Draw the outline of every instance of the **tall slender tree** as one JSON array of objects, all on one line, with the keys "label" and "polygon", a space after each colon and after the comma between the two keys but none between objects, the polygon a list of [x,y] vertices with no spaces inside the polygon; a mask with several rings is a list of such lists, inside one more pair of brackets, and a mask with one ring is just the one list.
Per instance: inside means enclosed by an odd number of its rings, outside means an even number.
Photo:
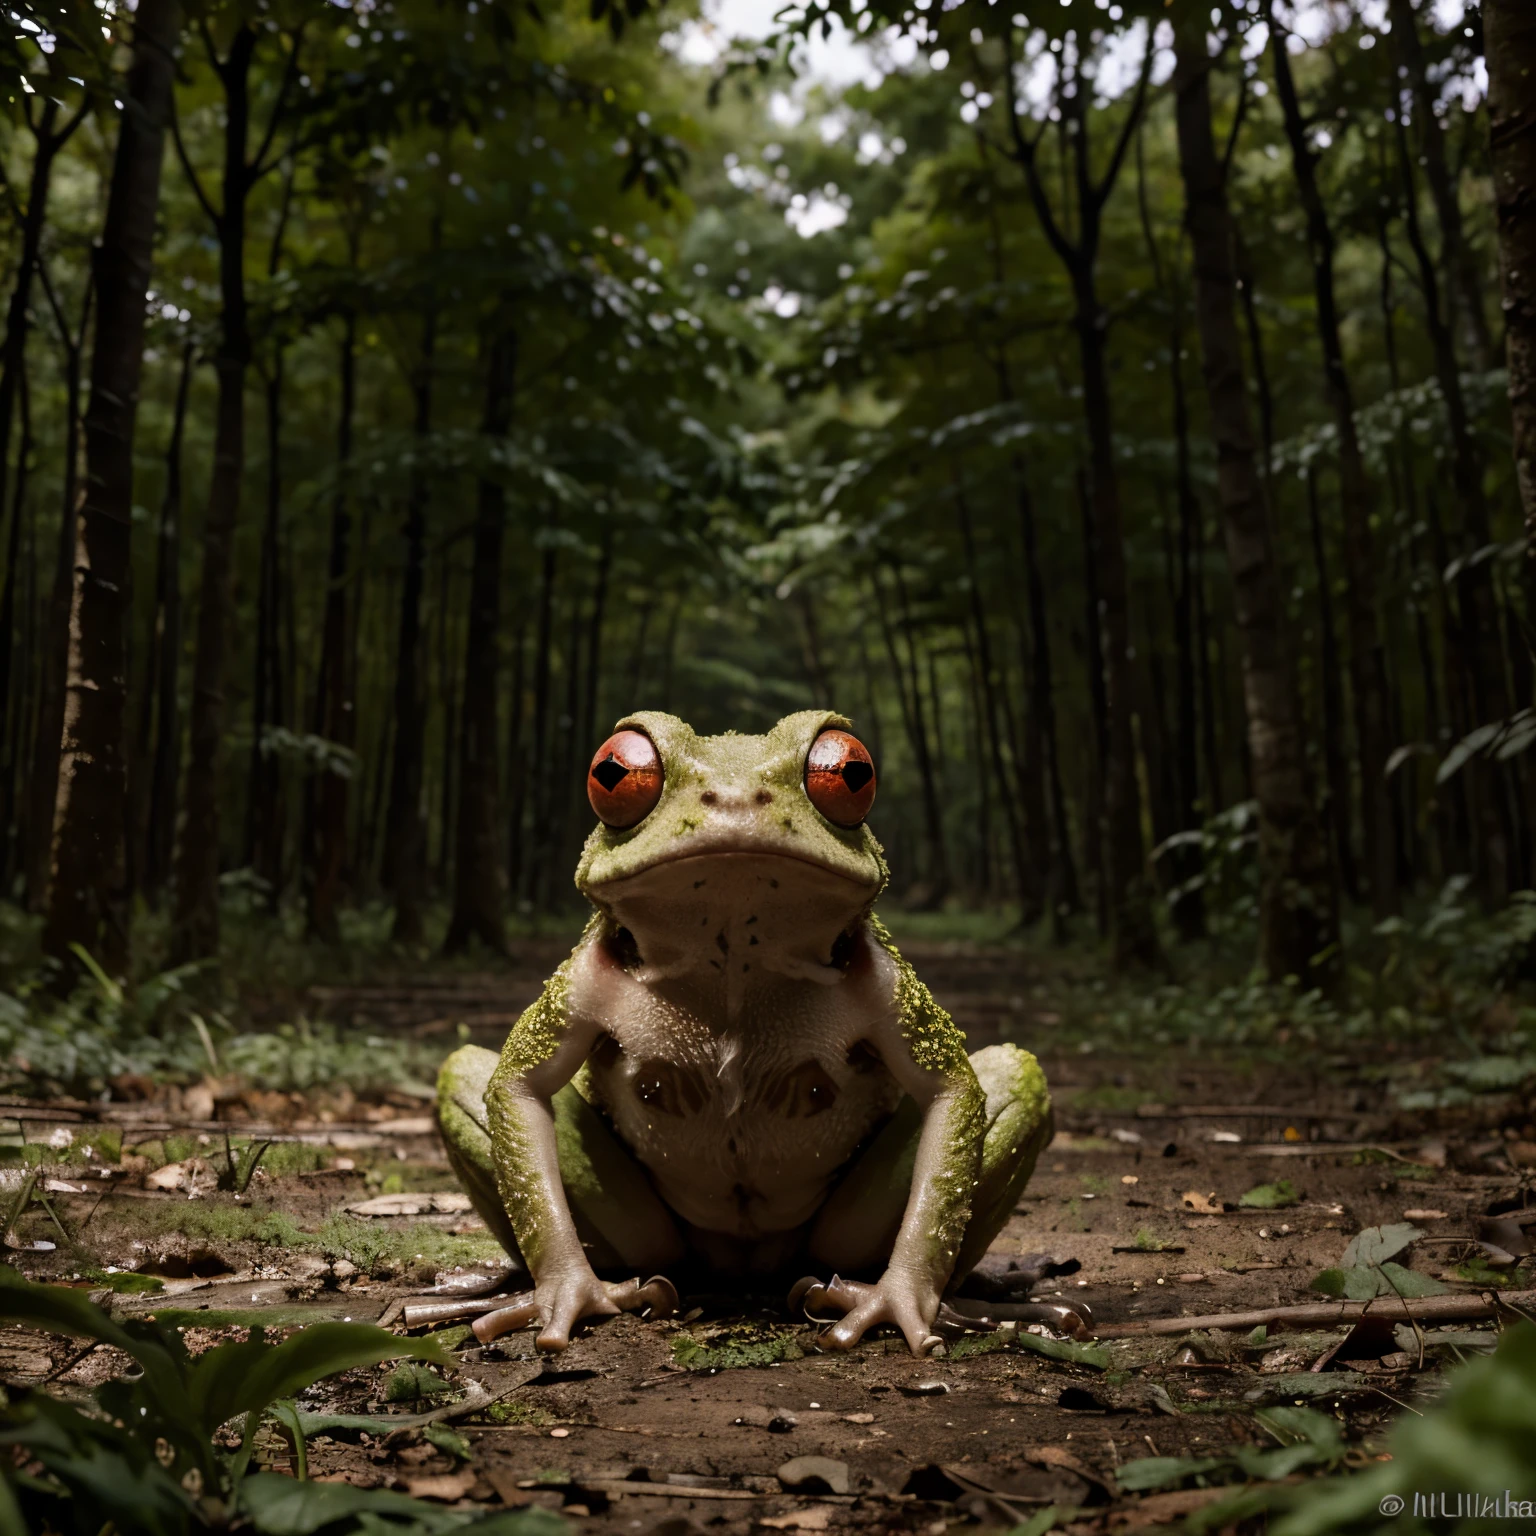
[{"label": "tall slender tree", "polygon": [[122,748],[126,725],[127,623],[131,546],[134,435],[143,363],[143,341],[166,128],[170,115],[181,11],[177,0],[140,0],[135,19],[134,53],[126,88],[103,233],[94,261],[99,305],[86,423],[86,478],[78,520],[64,724],[44,943],[65,978],[72,974],[76,945],[90,951],[110,973],[122,973],[128,962],[127,784]]},{"label": "tall slender tree", "polygon": [[506,491],[494,458],[510,429],[516,366],[516,336],[502,323],[494,322],[485,350],[485,390],[482,451],[489,460],[479,480],[465,654],[454,868],[454,903],[444,949],[450,953],[464,949],[473,937],[497,953],[505,949],[504,908],[506,882],[499,837],[498,724],[499,653],[503,551],[506,517]]},{"label": "tall slender tree", "polygon": [[1536,457],[1536,12],[1522,0],[1483,0],[1482,17],[1489,75],[1488,112],[1502,282],[1515,460],[1526,529],[1525,577],[1527,620],[1536,628]]},{"label": "tall slender tree", "polygon": [[1155,966],[1161,955],[1151,909],[1133,726],[1133,667],[1120,484],[1115,458],[1115,434],[1106,340],[1107,316],[1098,291],[1104,210],[1116,185],[1144,109],[1152,62],[1152,38],[1149,30],[1139,76],[1102,173],[1093,168],[1089,76],[1084,70],[1090,39],[1074,32],[1062,44],[1055,95],[1070,208],[1076,211],[1076,234],[1052,205],[1039,149],[1049,125],[1031,126],[1020,98],[1011,27],[1001,30],[1007,63],[1003,79],[1012,157],[1023,173],[1033,213],[1072,285],[1073,319],[1088,441],[1088,485],[1099,603],[1107,729],[1103,766],[1103,839],[1106,913],[1115,960],[1118,965]]},{"label": "tall slender tree", "polygon": [[1348,657],[1360,775],[1360,808],[1365,837],[1365,865],[1373,914],[1383,919],[1399,909],[1394,831],[1385,775],[1389,746],[1385,672],[1376,596],[1376,574],[1371,521],[1376,509],[1376,490],[1366,466],[1358,430],[1354,392],[1344,347],[1336,280],[1336,236],[1318,177],[1318,159],[1297,87],[1289,51],[1290,32],[1277,21],[1273,0],[1264,0],[1264,16],[1270,32],[1270,50],[1297,191],[1305,217],[1326,396],[1337,435],[1343,521]]},{"label": "tall slender tree", "polygon": [[1212,123],[1209,57],[1203,19],[1185,13],[1177,26],[1176,112],[1180,161],[1195,265],[1196,309],[1208,403],[1218,451],[1218,485],[1243,658],[1243,678],[1254,791],[1259,804],[1261,877],[1260,962],[1272,978],[1296,977],[1307,986],[1330,984],[1340,971],[1335,879],[1317,816],[1302,731],[1302,718],[1282,594],[1251,422],[1236,305],[1235,233]]},{"label": "tall slender tree", "polygon": [[246,453],[244,393],[252,352],[245,260],[249,201],[254,188],[281,160],[276,144],[289,94],[298,75],[303,32],[281,33],[287,52],[263,136],[253,157],[249,145],[252,116],[252,74],[261,36],[255,19],[238,16],[222,53],[208,21],[198,23],[208,63],[223,90],[222,199],[215,208],[192,162],[174,117],[171,125],[182,169],[218,240],[221,317],[215,364],[218,388],[213,467],[204,520],[190,720],[190,746],[183,815],[176,856],[173,957],[182,962],[216,956],[219,942],[219,886],[222,822],[220,793],[224,743],[235,536],[240,516]]}]

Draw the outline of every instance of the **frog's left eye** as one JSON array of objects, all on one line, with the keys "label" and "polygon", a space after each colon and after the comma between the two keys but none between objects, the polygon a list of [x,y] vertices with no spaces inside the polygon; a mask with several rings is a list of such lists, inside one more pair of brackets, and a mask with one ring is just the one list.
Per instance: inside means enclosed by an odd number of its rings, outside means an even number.
[{"label": "frog's left eye", "polygon": [[827,729],[817,738],[808,755],[805,773],[805,783],[807,794],[815,808],[830,821],[845,828],[855,827],[865,819],[874,801],[876,790],[876,773],[870,753],[856,737],[840,729]]},{"label": "frog's left eye", "polygon": [[654,807],[660,798],[664,781],[663,768],[654,744],[643,732],[622,729],[603,744],[593,758],[587,780],[588,798],[594,812],[610,828],[621,830],[636,826]]}]

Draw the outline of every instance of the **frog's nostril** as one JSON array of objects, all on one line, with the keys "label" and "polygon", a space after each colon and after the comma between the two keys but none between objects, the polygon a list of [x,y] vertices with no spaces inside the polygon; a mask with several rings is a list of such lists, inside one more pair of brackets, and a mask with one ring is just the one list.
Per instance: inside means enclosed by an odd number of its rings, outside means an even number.
[{"label": "frog's nostril", "polygon": [[759,789],[756,793],[754,798],[758,805],[767,805],[773,802],[773,796],[771,792],[766,789]]},{"label": "frog's nostril", "polygon": [[700,799],[702,804],[712,806],[716,804],[718,798],[716,793],[711,790],[706,790],[701,793]]}]

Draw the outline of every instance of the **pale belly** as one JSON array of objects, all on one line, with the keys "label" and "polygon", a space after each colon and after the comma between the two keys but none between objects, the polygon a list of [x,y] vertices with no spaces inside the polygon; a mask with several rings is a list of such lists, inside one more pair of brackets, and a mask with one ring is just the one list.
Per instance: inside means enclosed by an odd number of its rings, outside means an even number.
[{"label": "pale belly", "polygon": [[837,1171],[895,1107],[902,1093],[882,1062],[862,1040],[863,1029],[824,988],[787,986],[749,1003],[727,1029],[718,1033],[688,1011],[653,995],[649,1005],[608,1023],[609,1033],[588,1062],[589,1095],[651,1175],[662,1198],[682,1219],[697,1228],[747,1239],[791,1231],[809,1221],[826,1198]]}]

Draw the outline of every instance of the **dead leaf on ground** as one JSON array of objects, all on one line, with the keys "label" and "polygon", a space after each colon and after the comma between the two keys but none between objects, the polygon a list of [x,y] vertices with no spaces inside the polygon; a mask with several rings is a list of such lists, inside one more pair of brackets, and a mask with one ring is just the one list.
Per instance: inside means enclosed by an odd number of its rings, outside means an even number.
[{"label": "dead leaf on ground", "polygon": [[1195,1189],[1184,1193],[1182,1197],[1182,1203],[1185,1210],[1207,1215],[1219,1215],[1223,1213],[1223,1205],[1213,1192],[1203,1194]]},{"label": "dead leaf on ground", "polygon": [[144,1177],[145,1188],[170,1191],[182,1191],[192,1194],[212,1186],[215,1180],[205,1159],[198,1157],[193,1157],[165,1165]]},{"label": "dead leaf on ground", "polygon": [[790,1530],[826,1531],[829,1527],[834,1511],[831,1506],[817,1505],[779,1516],[763,1517],[757,1522],[772,1529]]},{"label": "dead leaf on ground", "polygon": [[1108,1519],[1111,1528],[1128,1525],[1141,1526],[1172,1524],[1210,1503],[1231,1495],[1233,1489],[1223,1486],[1210,1488],[1180,1490],[1147,1496],[1119,1509],[1110,1512]]},{"label": "dead leaf on ground", "polygon": [[467,1468],[455,1473],[413,1477],[405,1480],[405,1489],[410,1497],[446,1502],[456,1502],[466,1496],[476,1483],[478,1474]]},{"label": "dead leaf on ground", "polygon": [[1042,1445],[1023,1451],[1024,1459],[1032,1464],[1070,1471],[1091,1484],[1107,1488],[1105,1479],[1070,1451],[1061,1446]]},{"label": "dead leaf on ground", "polygon": [[455,1191],[385,1195],[347,1205],[346,1210],[351,1214],[372,1217],[418,1216],[428,1214],[454,1214],[468,1211],[472,1208],[468,1195]]},{"label": "dead leaf on ground", "polygon": [[1422,1208],[1415,1208],[1403,1211],[1403,1217],[1405,1221],[1429,1220],[1437,1220],[1446,1219],[1447,1213],[1441,1210]]}]

